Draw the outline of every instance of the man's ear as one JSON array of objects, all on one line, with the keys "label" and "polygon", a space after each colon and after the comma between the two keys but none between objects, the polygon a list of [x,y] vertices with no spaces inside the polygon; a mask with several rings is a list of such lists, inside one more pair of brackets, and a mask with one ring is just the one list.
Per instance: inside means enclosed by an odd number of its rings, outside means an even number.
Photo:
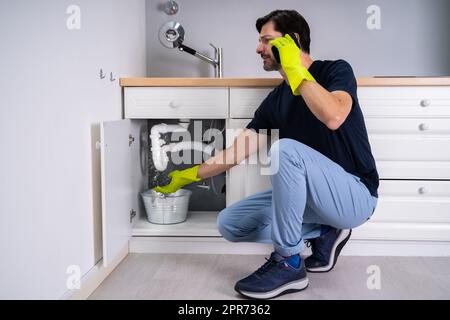
[{"label": "man's ear", "polygon": [[290,33],[290,34],[294,41],[301,50],[300,40],[300,37],[298,33]]}]

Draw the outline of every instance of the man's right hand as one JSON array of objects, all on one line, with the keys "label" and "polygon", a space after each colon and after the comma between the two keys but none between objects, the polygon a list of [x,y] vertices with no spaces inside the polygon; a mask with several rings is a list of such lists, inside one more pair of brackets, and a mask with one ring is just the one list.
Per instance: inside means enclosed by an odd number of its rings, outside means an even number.
[{"label": "man's right hand", "polygon": [[174,170],[167,175],[172,178],[171,182],[166,185],[161,187],[159,186],[154,188],[155,191],[165,194],[174,193],[180,189],[184,186],[189,184],[193,182],[201,181],[202,179],[198,178],[197,174],[200,165],[195,166],[187,169],[181,170]]}]

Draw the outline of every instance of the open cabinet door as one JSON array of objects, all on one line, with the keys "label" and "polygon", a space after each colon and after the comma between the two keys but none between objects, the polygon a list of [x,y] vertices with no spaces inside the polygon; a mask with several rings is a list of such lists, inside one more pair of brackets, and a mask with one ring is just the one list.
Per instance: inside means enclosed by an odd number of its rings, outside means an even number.
[{"label": "open cabinet door", "polygon": [[136,203],[136,194],[138,191],[134,185],[135,177],[134,175],[136,163],[139,152],[139,129],[132,125],[131,120],[126,119],[118,121],[106,122],[101,123],[101,164],[102,186],[102,219],[103,251],[103,262],[104,266],[108,266],[127,244],[131,236],[131,213],[137,212]]}]

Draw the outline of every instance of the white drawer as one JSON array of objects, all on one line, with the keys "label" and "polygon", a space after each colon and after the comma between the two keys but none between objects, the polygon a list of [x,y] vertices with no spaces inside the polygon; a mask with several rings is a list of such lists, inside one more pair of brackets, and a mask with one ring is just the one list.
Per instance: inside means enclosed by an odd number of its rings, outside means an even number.
[{"label": "white drawer", "polygon": [[370,221],[354,229],[352,235],[351,239],[358,240],[379,240],[414,241],[450,241],[450,224],[440,223],[400,223],[370,222]]},{"label": "white drawer", "polygon": [[450,117],[450,87],[358,87],[358,98],[365,117],[398,117],[406,116],[413,117],[427,117],[446,116]]},{"label": "white drawer", "polygon": [[162,118],[187,118],[194,119],[198,118],[211,119],[215,118],[220,119],[228,117],[228,88],[168,88],[131,87],[124,89],[124,100],[125,118],[155,119]]},{"label": "white drawer", "polygon": [[274,88],[230,88],[230,118],[253,118],[254,113],[261,103],[268,95]]},{"label": "white drawer", "polygon": [[[450,117],[450,87],[358,87],[358,98],[365,117],[400,117],[404,116],[415,117],[425,117],[446,116]],[[230,88],[230,118],[253,118],[254,113],[264,99],[274,88]]]},{"label": "white drawer", "polygon": [[380,185],[378,190],[379,198],[377,207],[370,221],[383,222],[425,223],[450,223],[450,181],[430,181],[380,180]]},{"label": "white drawer", "polygon": [[376,161],[380,177],[394,179],[406,178],[413,179],[437,179],[450,178],[450,119],[419,118],[415,119],[387,118],[366,118],[365,121],[373,154]]},{"label": "white drawer", "polygon": [[378,190],[379,198],[377,207],[373,215],[369,221],[361,226],[355,229],[351,239],[385,240],[450,241],[450,181],[398,181],[380,180],[380,186]]},{"label": "white drawer", "polygon": [[443,135],[450,136],[450,118],[373,118],[369,118],[365,119],[368,134],[395,135],[404,135],[422,137],[438,137]]},{"label": "white drawer", "polygon": [[372,119],[366,119],[366,124],[370,142],[374,156],[378,160],[408,161],[412,160],[425,161],[450,161],[450,119]]},{"label": "white drawer", "polygon": [[388,161],[376,160],[377,170],[381,179],[450,179],[450,161]]}]

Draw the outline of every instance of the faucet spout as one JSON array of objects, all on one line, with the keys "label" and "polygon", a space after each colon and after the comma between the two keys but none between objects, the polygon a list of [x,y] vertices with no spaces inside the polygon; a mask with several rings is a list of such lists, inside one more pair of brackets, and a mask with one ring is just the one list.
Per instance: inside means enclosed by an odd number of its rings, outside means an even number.
[{"label": "faucet spout", "polygon": [[215,65],[214,63],[215,71],[215,77],[218,78],[222,78],[223,76],[222,72],[223,68],[223,64],[222,66],[223,61],[222,56],[223,58],[223,53],[222,48],[219,48],[215,47],[211,42],[210,45],[211,46],[214,48],[215,52]]},{"label": "faucet spout", "polygon": [[202,54],[195,50],[183,44],[179,45],[179,49],[180,51],[184,51],[191,54],[208,63],[209,63],[214,66],[215,70],[215,77],[217,78],[221,78],[223,77],[222,66],[222,59],[223,53],[222,48],[218,48],[214,46],[214,45],[210,43],[210,45],[214,48],[215,52],[215,58],[213,59],[207,56]]}]

